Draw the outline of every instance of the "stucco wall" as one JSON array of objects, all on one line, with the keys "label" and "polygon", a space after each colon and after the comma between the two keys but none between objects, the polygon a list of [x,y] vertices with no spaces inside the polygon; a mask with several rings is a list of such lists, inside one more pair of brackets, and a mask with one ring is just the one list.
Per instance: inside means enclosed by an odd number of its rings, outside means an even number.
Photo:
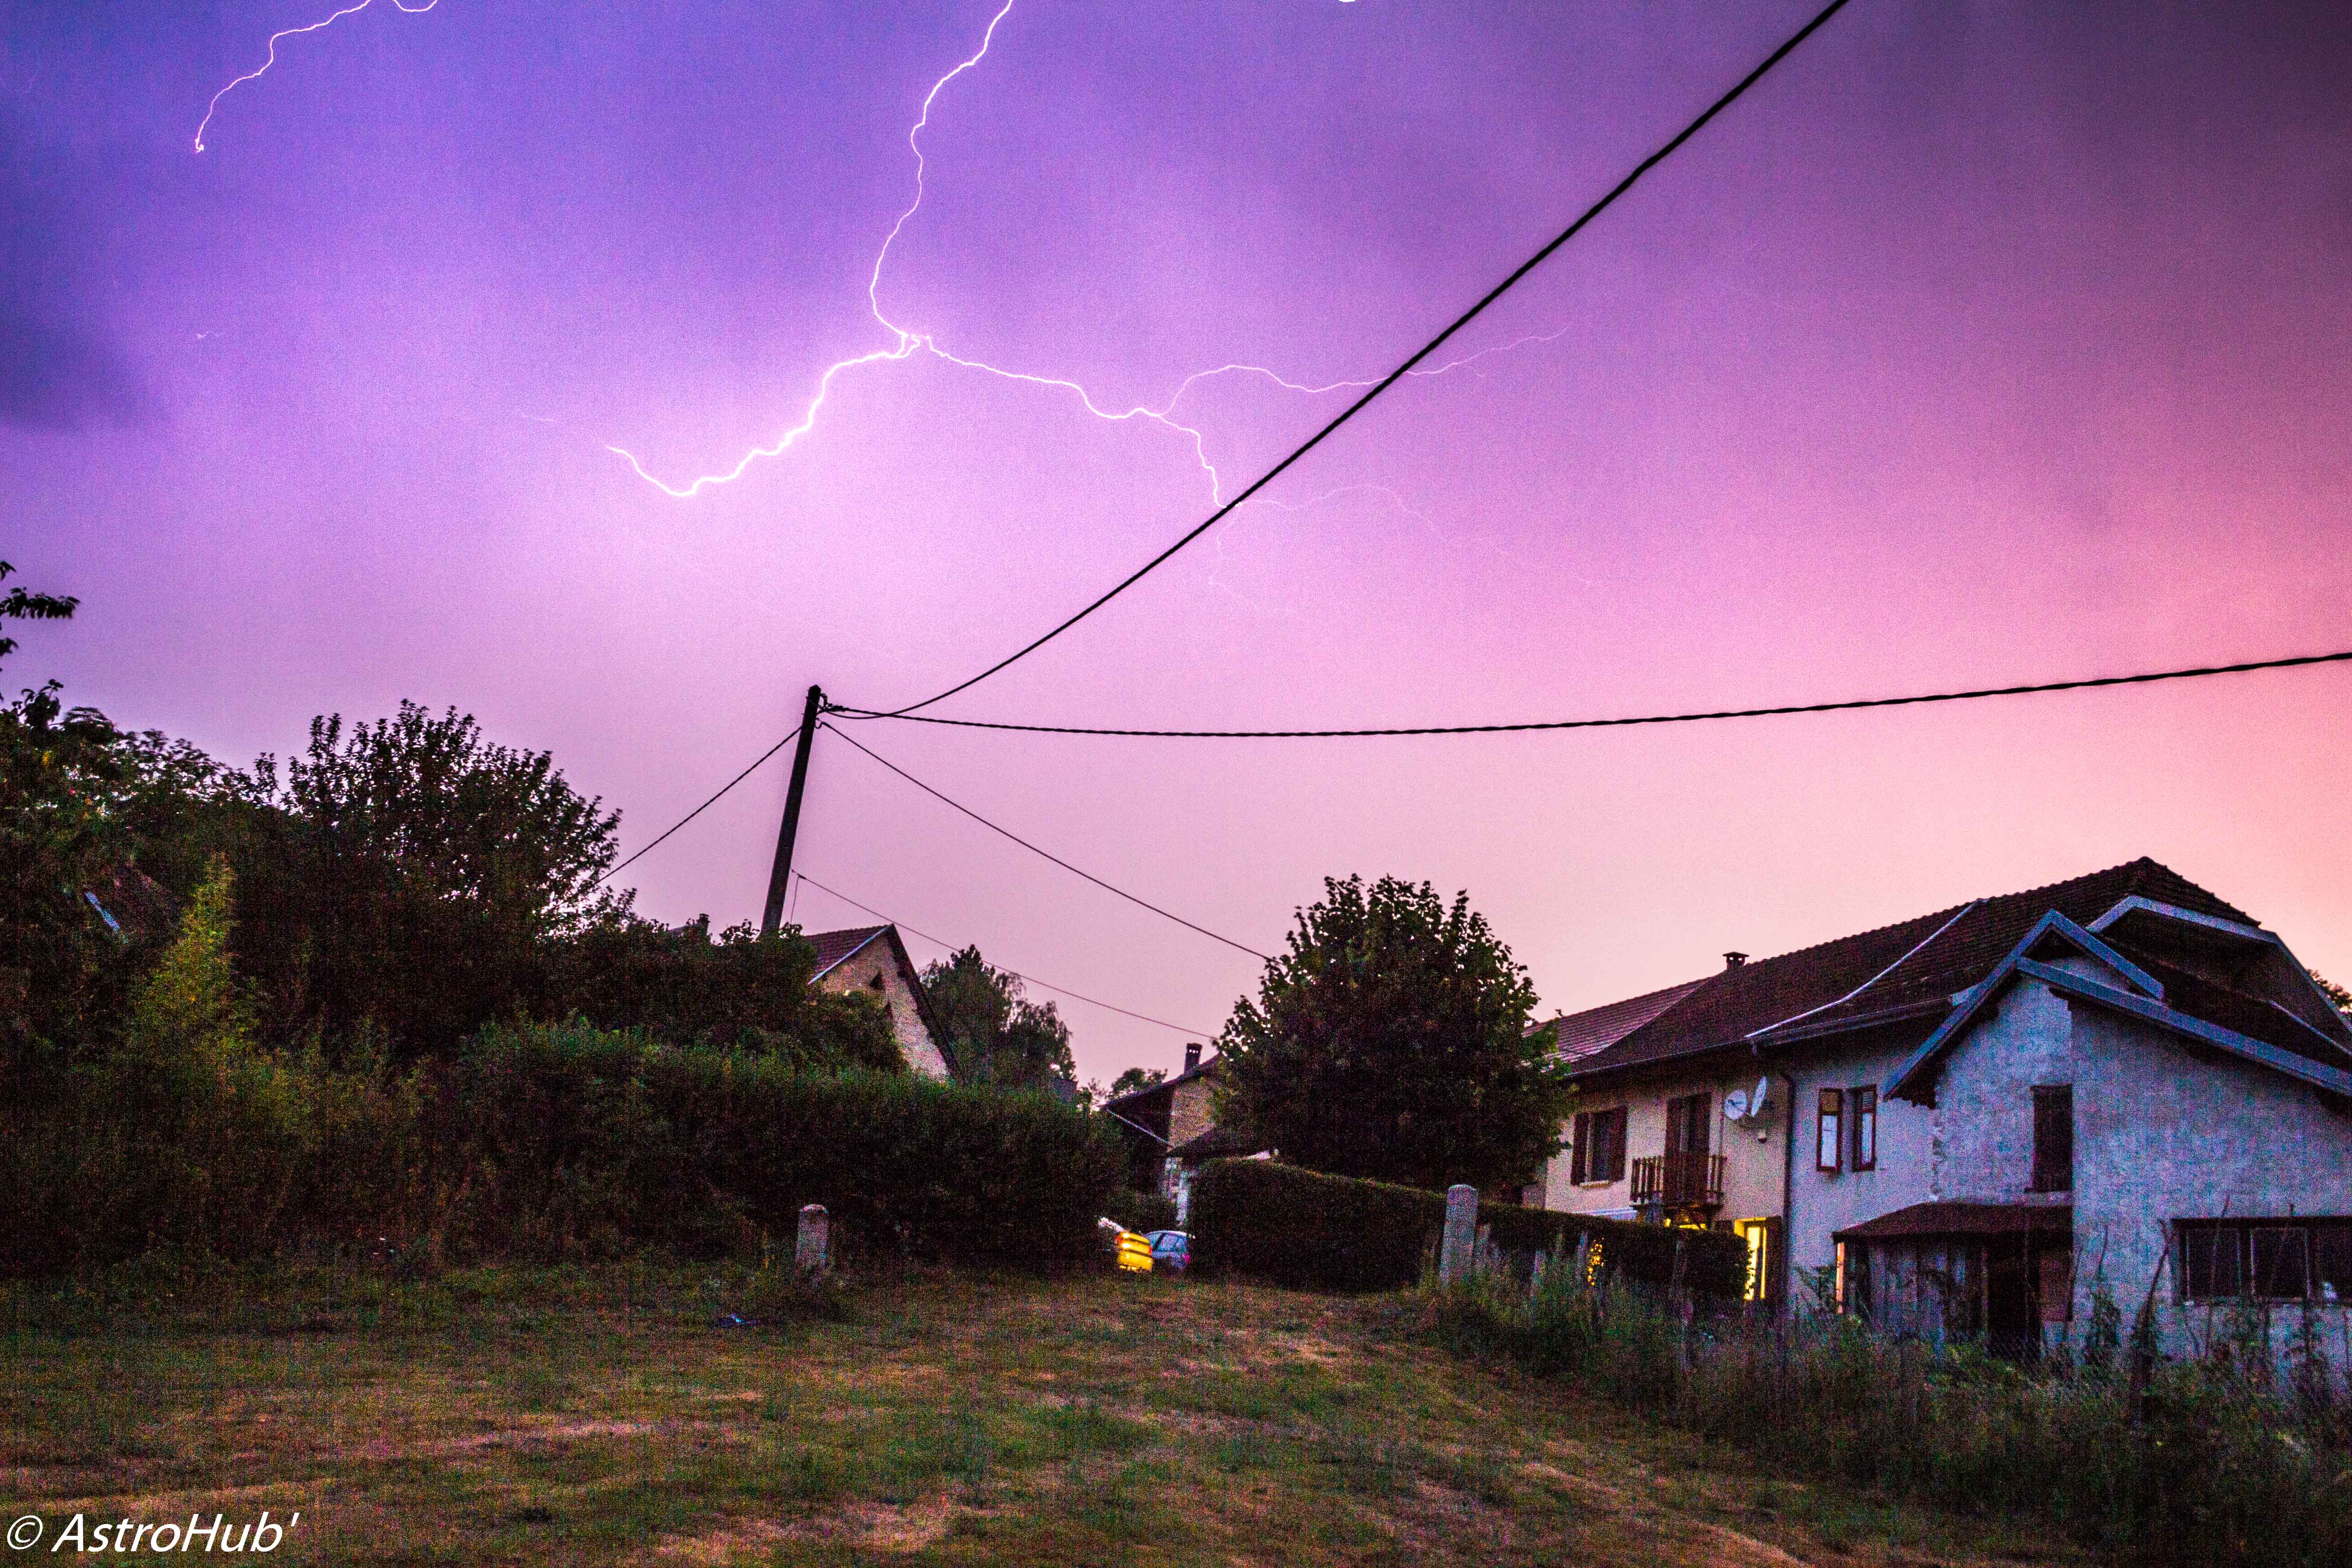
[{"label": "stucco wall", "polygon": [[[919,1005],[887,939],[878,938],[827,973],[819,983],[823,989],[840,994],[866,991],[878,995],[887,1005],[895,1036],[909,1070],[940,1080],[949,1077],[948,1064],[940,1047],[923,1023]],[[874,984],[877,977],[882,982],[877,990]]]},{"label": "stucco wall", "polygon": [[[1802,1282],[1802,1271],[1829,1268],[1835,1262],[1834,1232],[1932,1198],[1931,1172],[1936,1142],[1936,1112],[1885,1096],[1884,1087],[1909,1050],[1894,1047],[1825,1051],[1804,1061],[1794,1072],[1794,1125],[1788,1226],[1791,1302],[1807,1307],[1813,1300]],[[1863,1086],[1879,1087],[1875,1169],[1857,1172],[1852,1168],[1851,1090]],[[1845,1090],[1847,1121],[1842,1131],[1841,1169],[1832,1173],[1817,1169],[1817,1112],[1821,1089]]]},{"label": "stucco wall", "polygon": [[1664,1147],[1667,1100],[1702,1091],[1710,1098],[1710,1150],[1724,1156],[1724,1202],[1716,1217],[1729,1220],[1777,1217],[1780,1213],[1786,1136],[1787,1079],[1771,1075],[1771,1109],[1761,1121],[1741,1124],[1724,1116],[1724,1098],[1734,1089],[1750,1092],[1761,1072],[1747,1069],[1656,1080],[1622,1090],[1588,1092],[1580,1101],[1578,1110],[1598,1111],[1622,1105],[1628,1109],[1625,1176],[1616,1182],[1571,1184],[1570,1124],[1562,1130],[1563,1148],[1545,1167],[1542,1206],[1559,1211],[1591,1214],[1625,1210],[1631,1206],[1633,1164],[1636,1160],[1660,1154]]},{"label": "stucco wall", "polygon": [[[1932,1127],[1925,1192],[1873,1205],[1869,1213],[1832,1219],[1824,1205],[1804,1204],[1798,1262],[1826,1261],[1831,1230],[1924,1198],[2003,1203],[2069,1201],[2074,1205],[2074,1321],[2084,1323],[2101,1267],[2127,1321],[2145,1298],[2169,1241],[2171,1221],[2187,1218],[2352,1215],[2352,1117],[2331,1109],[2317,1092],[2268,1068],[2189,1046],[2170,1033],[2087,1004],[2071,1004],[2035,981],[2020,981],[1944,1060],[1933,1112],[1921,1112]],[[2074,1088],[2074,1190],[2071,1194],[2032,1194],[2032,1087],[2061,1082]],[[2179,1352],[2211,1310],[2178,1304],[2178,1280],[2167,1271],[2155,1299],[2168,1350]],[[1897,1156],[1892,1118],[1882,1118],[1882,1163]]]}]

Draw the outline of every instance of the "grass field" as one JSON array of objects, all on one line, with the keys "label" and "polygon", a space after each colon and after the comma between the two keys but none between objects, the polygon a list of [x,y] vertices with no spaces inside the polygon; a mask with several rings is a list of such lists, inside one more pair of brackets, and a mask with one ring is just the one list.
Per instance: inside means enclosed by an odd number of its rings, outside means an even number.
[{"label": "grass field", "polygon": [[75,1560],[47,1549],[67,1519],[302,1518],[270,1561],[328,1563],[1446,1563],[1732,1564],[2061,1562],[2064,1550],[2022,1527],[1934,1514],[1758,1474],[1736,1457],[1612,1413],[1575,1394],[1469,1364],[1417,1340],[1411,1299],[1347,1300],[1183,1279],[905,1278],[852,1287],[832,1307],[776,1326],[719,1326],[751,1300],[740,1273],[486,1271],[404,1285],[325,1276],[205,1282],[167,1300],[148,1281],[136,1311],[98,1296],[20,1296],[8,1302],[0,1389],[0,1505],[43,1519],[49,1539],[23,1559]]}]

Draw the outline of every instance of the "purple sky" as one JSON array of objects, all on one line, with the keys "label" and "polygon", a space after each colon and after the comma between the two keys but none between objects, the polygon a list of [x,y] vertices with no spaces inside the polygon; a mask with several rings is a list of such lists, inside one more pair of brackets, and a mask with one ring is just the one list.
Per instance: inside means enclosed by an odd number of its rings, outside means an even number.
[{"label": "purple sky", "polygon": [[[813,681],[863,705],[910,701],[988,665],[1122,575],[1206,512],[1212,480],[1167,422],[1090,416],[1072,394],[917,351],[841,372],[811,431],[738,479],[677,500],[606,448],[678,481],[724,469],[801,421],[827,365],[898,344],[868,310],[875,254],[916,194],[908,137],[926,91],[980,47],[992,3],[838,5],[18,5],[0,41],[0,496],[25,581],[84,600],[69,628],[37,628],[10,668],[228,759],[299,747],[310,715],[388,710],[401,697],[478,713],[497,737],[551,750],[636,847],[766,748]],[[990,718],[1171,726],[1486,721],[1895,693],[2352,647],[2352,16],[2340,7],[1861,1],[1477,325],[1458,351],[1504,350],[1391,393],[1269,494],[1051,649],[940,710]],[[1561,1008],[2148,853],[2250,910],[2312,963],[2352,978],[2352,675],[2340,667],[2121,693],[1667,731],[1320,744],[1126,742],[866,727],[860,740],[1098,876],[1269,950],[1325,874],[1391,872],[1465,889]],[[1813,8],[1016,2],[985,57],[937,95],[920,205],[880,274],[882,313],[949,354],[1085,386],[1101,408],[1162,407],[1191,374],[1235,361],[1318,384],[1381,372],[1607,187]],[[821,741],[801,862],[814,877],[995,962],[1213,1031],[1257,966],[992,838],[838,743]],[[642,910],[756,916],[784,784],[779,763],[631,869]],[[1233,373],[1192,384],[1174,415],[1231,489],[1341,405]],[[1067,1005],[1083,1076],[1171,1062],[1181,1036]],[[810,889],[793,913],[812,930],[866,918]]]}]

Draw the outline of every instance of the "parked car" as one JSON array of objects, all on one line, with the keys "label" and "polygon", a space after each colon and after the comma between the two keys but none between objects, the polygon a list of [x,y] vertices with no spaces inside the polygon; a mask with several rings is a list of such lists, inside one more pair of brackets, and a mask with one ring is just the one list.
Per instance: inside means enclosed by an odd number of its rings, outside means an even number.
[{"label": "parked car", "polygon": [[1191,1258],[1191,1237],[1188,1232],[1170,1229],[1151,1232],[1148,1237],[1152,1258],[1156,1267],[1180,1272],[1188,1270]]}]

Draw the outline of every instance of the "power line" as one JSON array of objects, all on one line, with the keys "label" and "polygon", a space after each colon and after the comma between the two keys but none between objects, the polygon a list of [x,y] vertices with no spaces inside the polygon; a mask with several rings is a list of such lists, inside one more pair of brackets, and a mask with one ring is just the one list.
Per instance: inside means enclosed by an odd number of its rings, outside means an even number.
[{"label": "power line", "polygon": [[908,712],[880,712],[836,708],[832,711],[860,720],[897,720],[927,724],[1024,732],[1171,739],[1319,739],[1479,734],[1643,726],[1773,717],[1965,701],[2163,682],[2352,661],[2352,649],[2345,651],[2125,675],[1911,695],[1641,716],[1480,724],[1317,730],[1177,730],[1032,724],[945,718]]},{"label": "power line", "polygon": [[794,738],[793,734],[787,734],[740,773],[679,820],[646,845],[602,874],[591,887],[592,890],[650,851],[689,823],[747,778]]},{"label": "power line", "polygon": [[820,728],[830,731],[905,781],[1000,836],[1103,889],[1185,928],[1257,959],[1270,961],[1270,955],[1202,926],[1113,885],[1073,865],[986,818],[905,771],[830,723],[821,723]]},{"label": "power line", "polygon": [[1844,6],[1848,0],[1833,0],[1672,138],[1641,162],[1612,189],[1427,342],[1242,491],[1175,542],[1088,605],[1024,647],[977,674],[927,699],[889,713],[893,717],[910,715],[983,681],[1056,638],[1166,562],[1288,469],[1412,370],[1537,268],[1755,84]]},{"label": "power line", "polygon": [[[1204,1039],[1214,1037],[1215,1031],[1196,1029],[1161,1020],[1112,1005],[1008,969],[1001,971],[1026,984],[1134,1019]],[[961,950],[959,945],[933,936],[841,893],[796,868],[793,874],[798,882],[804,882],[867,914],[917,936],[951,952]]]}]

